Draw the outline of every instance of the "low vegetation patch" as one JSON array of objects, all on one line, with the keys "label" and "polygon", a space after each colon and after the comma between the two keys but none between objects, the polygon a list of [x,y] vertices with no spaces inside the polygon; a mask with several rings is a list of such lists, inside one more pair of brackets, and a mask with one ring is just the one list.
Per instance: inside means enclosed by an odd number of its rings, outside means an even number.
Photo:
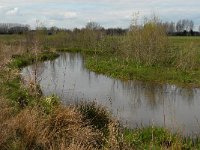
[{"label": "low vegetation patch", "polygon": [[163,83],[170,83],[183,86],[198,87],[200,86],[200,47],[199,43],[200,39],[199,37],[168,37],[164,28],[156,18],[152,18],[147,20],[144,26],[138,26],[135,22],[131,26],[128,33],[122,36],[107,36],[94,30],[85,29],[83,32],[71,33],[72,37],[70,37],[67,33],[65,37],[69,44],[61,44],[63,48],[55,47],[58,51],[67,52],[81,52],[85,57],[86,62],[85,64],[88,69],[98,73],[102,73],[109,76],[126,80],[133,79]]},{"label": "low vegetation patch", "polygon": [[21,55],[14,55],[12,56],[13,58],[10,64],[8,65],[11,67],[16,68],[20,68],[24,67],[28,65],[30,65],[37,62],[41,61],[52,60],[58,57],[60,55],[54,52],[48,51],[45,52],[40,53],[36,54],[30,53],[25,53]]},{"label": "low vegetation patch", "polygon": [[[115,78],[126,79],[135,79],[147,81],[164,82],[175,83],[190,86],[200,86],[199,53],[199,39],[192,40],[188,42],[188,39],[166,37],[160,28],[152,20],[142,28],[130,31],[135,33],[142,38],[140,39],[131,33],[123,36],[106,36],[100,32],[89,29],[84,29],[83,32],[59,33],[54,36],[40,36],[46,39],[40,41],[40,45],[38,51],[22,48],[32,45],[34,41],[36,45],[38,40],[32,41],[28,41],[25,36],[6,36],[4,40],[0,44],[0,58],[7,58],[7,60],[3,59],[0,60],[0,81],[1,85],[0,90],[0,149],[50,149],[54,150],[61,149],[117,149],[190,149],[200,149],[200,144],[199,139],[195,140],[174,134],[163,128],[153,127],[137,129],[125,129],[116,121],[111,116],[105,109],[94,103],[81,104],[77,106],[64,106],[56,96],[52,96],[44,97],[40,92],[38,85],[34,82],[27,86],[24,85],[20,77],[20,69],[25,66],[42,61],[54,59],[60,55],[50,50],[56,48],[60,52],[81,52],[85,56],[87,68],[96,72],[105,74]],[[49,50],[42,51],[41,47]],[[16,52],[16,46],[19,51]]]},{"label": "low vegetation patch", "polygon": [[100,106],[98,106],[95,102],[87,103],[83,103],[85,102],[78,104],[77,107],[79,111],[80,111],[84,118],[84,120],[88,120],[88,121],[90,124],[91,125],[95,128],[99,130],[103,133],[105,137],[108,136],[109,133],[108,128],[109,124],[111,121],[111,117],[107,110],[106,109]]},{"label": "low vegetation patch", "polygon": [[118,78],[124,80],[130,80],[134,79],[138,80],[162,83],[170,83],[180,85],[182,86],[199,87],[200,83],[200,71],[198,70],[187,71],[181,70],[177,70],[176,68],[172,67],[163,67],[158,65],[156,66],[148,66],[138,63],[133,60],[124,60],[119,57],[117,57],[113,56],[112,58],[108,56],[96,56],[98,57],[92,56],[87,56],[85,57],[86,59],[85,64],[86,68],[95,72],[104,74],[110,76],[114,78]]}]

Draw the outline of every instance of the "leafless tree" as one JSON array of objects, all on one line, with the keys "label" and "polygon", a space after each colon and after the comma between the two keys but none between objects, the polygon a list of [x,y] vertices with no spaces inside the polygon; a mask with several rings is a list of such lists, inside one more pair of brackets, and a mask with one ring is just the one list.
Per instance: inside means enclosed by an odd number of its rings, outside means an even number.
[{"label": "leafless tree", "polygon": [[194,23],[191,19],[189,23],[190,29],[191,30],[193,30],[194,26]]},{"label": "leafless tree", "polygon": [[194,26],[194,22],[192,20],[186,19],[181,19],[183,20],[179,20],[176,25],[176,28],[177,32],[183,32],[184,30],[189,32],[189,31],[193,30]]},{"label": "leafless tree", "polygon": [[179,32],[183,32],[184,28],[182,21],[183,20],[179,20],[176,25],[176,31]]},{"label": "leafless tree", "polygon": [[0,23],[0,34],[17,34],[27,32],[29,29],[30,31],[30,27],[29,25],[25,25],[12,23]]},{"label": "leafless tree", "polygon": [[102,28],[100,24],[96,22],[88,22],[86,25],[86,29],[95,30],[101,30]]},{"label": "leafless tree", "polygon": [[166,32],[166,33],[171,34],[175,32],[175,23],[173,22],[165,22],[160,24],[165,28]]}]

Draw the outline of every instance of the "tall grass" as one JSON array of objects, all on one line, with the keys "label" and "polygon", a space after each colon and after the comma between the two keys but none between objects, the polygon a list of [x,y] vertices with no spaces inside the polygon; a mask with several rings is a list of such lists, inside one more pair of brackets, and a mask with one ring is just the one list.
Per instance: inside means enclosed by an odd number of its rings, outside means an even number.
[{"label": "tall grass", "polygon": [[[172,40],[173,38],[167,36],[166,33],[165,28],[157,17],[154,16],[149,18],[145,19],[143,25],[139,25],[135,23],[131,25],[127,34],[119,36],[110,36],[106,35],[103,31],[95,30],[83,29],[65,33],[61,32],[54,36],[47,36],[44,44],[48,47],[52,47],[60,49],[70,50],[75,49],[79,49],[79,51],[86,52],[90,51],[89,55],[90,54],[98,55],[105,56],[119,57],[120,59],[133,61],[144,66],[148,66],[165,67],[174,68],[181,71],[187,71],[198,69],[200,65],[200,60],[199,47],[196,40],[191,40],[191,38],[185,38],[176,43],[176,39]],[[193,41],[197,43],[194,44]]]},{"label": "tall grass", "polygon": [[[131,30],[128,35],[121,37],[110,37],[91,31],[87,31],[75,33],[63,33],[57,37],[51,37],[45,36],[45,40],[39,42],[35,42],[36,46],[29,49],[27,54],[26,43],[31,37],[25,42],[21,37],[13,41],[7,38],[0,43],[0,62],[1,66],[0,75],[0,81],[1,85],[0,90],[0,149],[50,149],[54,150],[61,149],[142,149],[149,149],[153,148],[162,149],[198,149],[200,146],[199,142],[192,144],[191,140],[185,140],[182,137],[176,136],[169,132],[159,128],[152,128],[136,130],[123,130],[119,123],[112,118],[106,110],[95,104],[86,104],[79,106],[75,106],[71,107],[62,105],[58,100],[53,97],[42,97],[42,95],[35,95],[34,90],[28,90],[22,83],[19,77],[19,68],[37,61],[41,61],[53,58],[50,51],[42,52],[43,48],[50,47],[59,48],[57,47],[75,48],[76,52],[79,48],[88,49],[83,52],[91,55],[95,54],[100,59],[107,57],[113,56],[111,63],[115,62],[115,70],[120,63],[120,75],[127,73],[130,77],[133,73],[133,67],[137,68],[141,63],[146,67],[160,65],[174,67],[183,70],[198,69],[199,61],[199,51],[195,48],[193,44],[189,45],[184,49],[180,48],[174,49],[168,49],[168,38],[163,34],[163,29],[153,22],[148,22],[144,27]],[[105,58],[104,65],[108,71],[111,64],[108,66]],[[128,65],[128,71],[125,69]],[[34,58],[37,54],[37,59]],[[29,41],[27,45],[32,42]],[[7,65],[9,62],[10,66]]]},{"label": "tall grass", "polygon": [[88,126],[86,122],[83,122],[82,118],[80,113],[73,108],[67,107],[59,107],[55,109],[55,111],[48,115],[44,114],[40,108],[35,107],[33,108],[27,108],[23,110],[18,114],[9,119],[3,122],[2,131],[0,135],[1,139],[0,148],[3,149],[59,149],[62,147],[66,148],[70,146],[75,143],[82,145],[85,147],[89,147],[93,148],[98,147],[97,142],[101,141],[101,137],[100,133],[93,131],[92,127]]},{"label": "tall grass", "polygon": [[153,19],[152,21],[152,19],[148,21],[142,26],[132,26],[127,36],[127,46],[128,44],[127,51],[127,56],[131,57],[138,62],[149,66],[157,64],[162,64],[166,62],[170,59],[170,54],[168,42],[168,38],[165,32],[164,27],[161,26],[157,20]]},{"label": "tall grass", "polygon": [[[21,83],[19,76],[19,69],[25,65],[32,63],[36,60],[33,54],[31,57],[31,52],[27,53],[25,48],[24,52],[16,53],[12,53],[13,49],[9,49],[8,53],[10,58],[10,65],[6,65],[7,61],[2,60],[3,67],[0,71],[1,80],[0,81],[2,86],[0,88],[1,93],[0,102],[0,149],[21,149],[19,150],[28,149],[50,149],[54,150],[61,149],[98,149],[104,147],[105,139],[102,128],[107,128],[109,118],[104,117],[108,114],[104,110],[100,111],[100,107],[95,109],[96,106],[92,106],[94,111],[91,113],[95,116],[86,115],[90,110],[82,111],[76,107],[62,106],[58,100],[53,97],[43,98],[42,95],[34,95],[35,91],[29,90]],[[6,56],[8,52],[1,51],[1,55]],[[40,56],[44,56],[46,52],[38,55],[38,61]],[[97,116],[103,120],[94,121]],[[83,105],[87,108],[91,107],[89,106]],[[44,57],[41,57],[41,60],[47,60],[42,58]]]},{"label": "tall grass", "polygon": [[194,47],[194,43],[192,42],[190,43],[184,47],[181,48],[177,53],[178,53],[177,56],[175,63],[175,66],[179,69],[186,71],[196,70],[199,69],[200,65],[200,51]]}]

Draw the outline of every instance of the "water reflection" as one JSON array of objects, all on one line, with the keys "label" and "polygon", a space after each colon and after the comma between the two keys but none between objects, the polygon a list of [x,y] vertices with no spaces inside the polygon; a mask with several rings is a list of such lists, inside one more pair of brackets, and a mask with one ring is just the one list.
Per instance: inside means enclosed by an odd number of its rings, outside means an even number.
[{"label": "water reflection", "polygon": [[67,53],[62,55],[54,61],[50,61],[39,64],[36,69],[35,65],[24,68],[22,71],[23,76],[25,80],[30,80],[34,75],[34,70],[37,70],[37,78],[42,90],[45,95],[55,94],[59,96],[66,104],[81,100],[94,101],[107,107],[111,111],[113,115],[120,119],[121,122],[130,127],[134,127],[142,125],[147,126],[153,123],[157,126],[166,126],[174,130],[180,129],[185,134],[190,134],[200,132],[197,120],[200,120],[200,102],[199,98],[200,94],[200,89],[196,89],[180,88],[173,85],[164,85],[149,83],[145,83],[137,81],[123,81],[112,79],[102,75],[98,75],[93,72],[91,72],[84,68],[84,60],[80,54],[71,54]]}]

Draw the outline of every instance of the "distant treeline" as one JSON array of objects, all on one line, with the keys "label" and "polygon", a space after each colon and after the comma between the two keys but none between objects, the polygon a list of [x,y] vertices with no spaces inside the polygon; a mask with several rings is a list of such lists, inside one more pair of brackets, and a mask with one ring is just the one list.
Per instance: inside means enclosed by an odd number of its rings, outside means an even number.
[{"label": "distant treeline", "polygon": [[22,34],[30,30],[30,26],[28,25],[19,24],[15,23],[0,23],[0,34]]},{"label": "distant treeline", "polygon": [[[101,31],[101,32],[106,34],[107,35],[123,35],[127,33],[128,31],[128,29],[116,28],[110,28],[106,29],[104,28],[100,28],[98,29],[93,29],[96,30]],[[76,28],[74,29],[72,30],[74,31],[69,30],[71,31],[68,30],[68,32],[80,32],[83,30],[88,29],[86,28],[80,29]]]},{"label": "distant treeline", "polygon": [[[130,29],[130,28],[125,29],[119,28],[107,28],[107,29],[103,27],[99,24],[95,22],[90,22],[84,27],[86,28],[78,29],[80,28],[75,28],[72,30],[67,29],[63,28],[59,28],[55,26],[53,27],[48,28],[43,26],[41,27],[37,27],[36,30],[31,30],[29,25],[18,24],[14,23],[0,23],[0,34],[22,34],[29,31],[34,32],[37,30],[42,30],[46,32],[49,35],[55,34],[59,32],[80,32],[85,29],[90,29],[98,31],[100,31],[105,34],[108,35],[123,35],[127,33]],[[200,36],[200,25],[198,31],[194,31],[194,23],[192,20],[186,19],[181,19],[183,20],[179,20],[177,23],[173,22],[159,22],[159,25],[165,28],[166,34],[172,36]]]},{"label": "distant treeline", "polygon": [[200,26],[199,25],[199,29],[198,29],[199,31],[195,31],[194,30],[194,22],[192,20],[186,19],[182,19],[177,22],[178,23],[172,22],[168,22],[160,23],[165,29],[167,34],[169,35],[176,36],[200,36]]}]

